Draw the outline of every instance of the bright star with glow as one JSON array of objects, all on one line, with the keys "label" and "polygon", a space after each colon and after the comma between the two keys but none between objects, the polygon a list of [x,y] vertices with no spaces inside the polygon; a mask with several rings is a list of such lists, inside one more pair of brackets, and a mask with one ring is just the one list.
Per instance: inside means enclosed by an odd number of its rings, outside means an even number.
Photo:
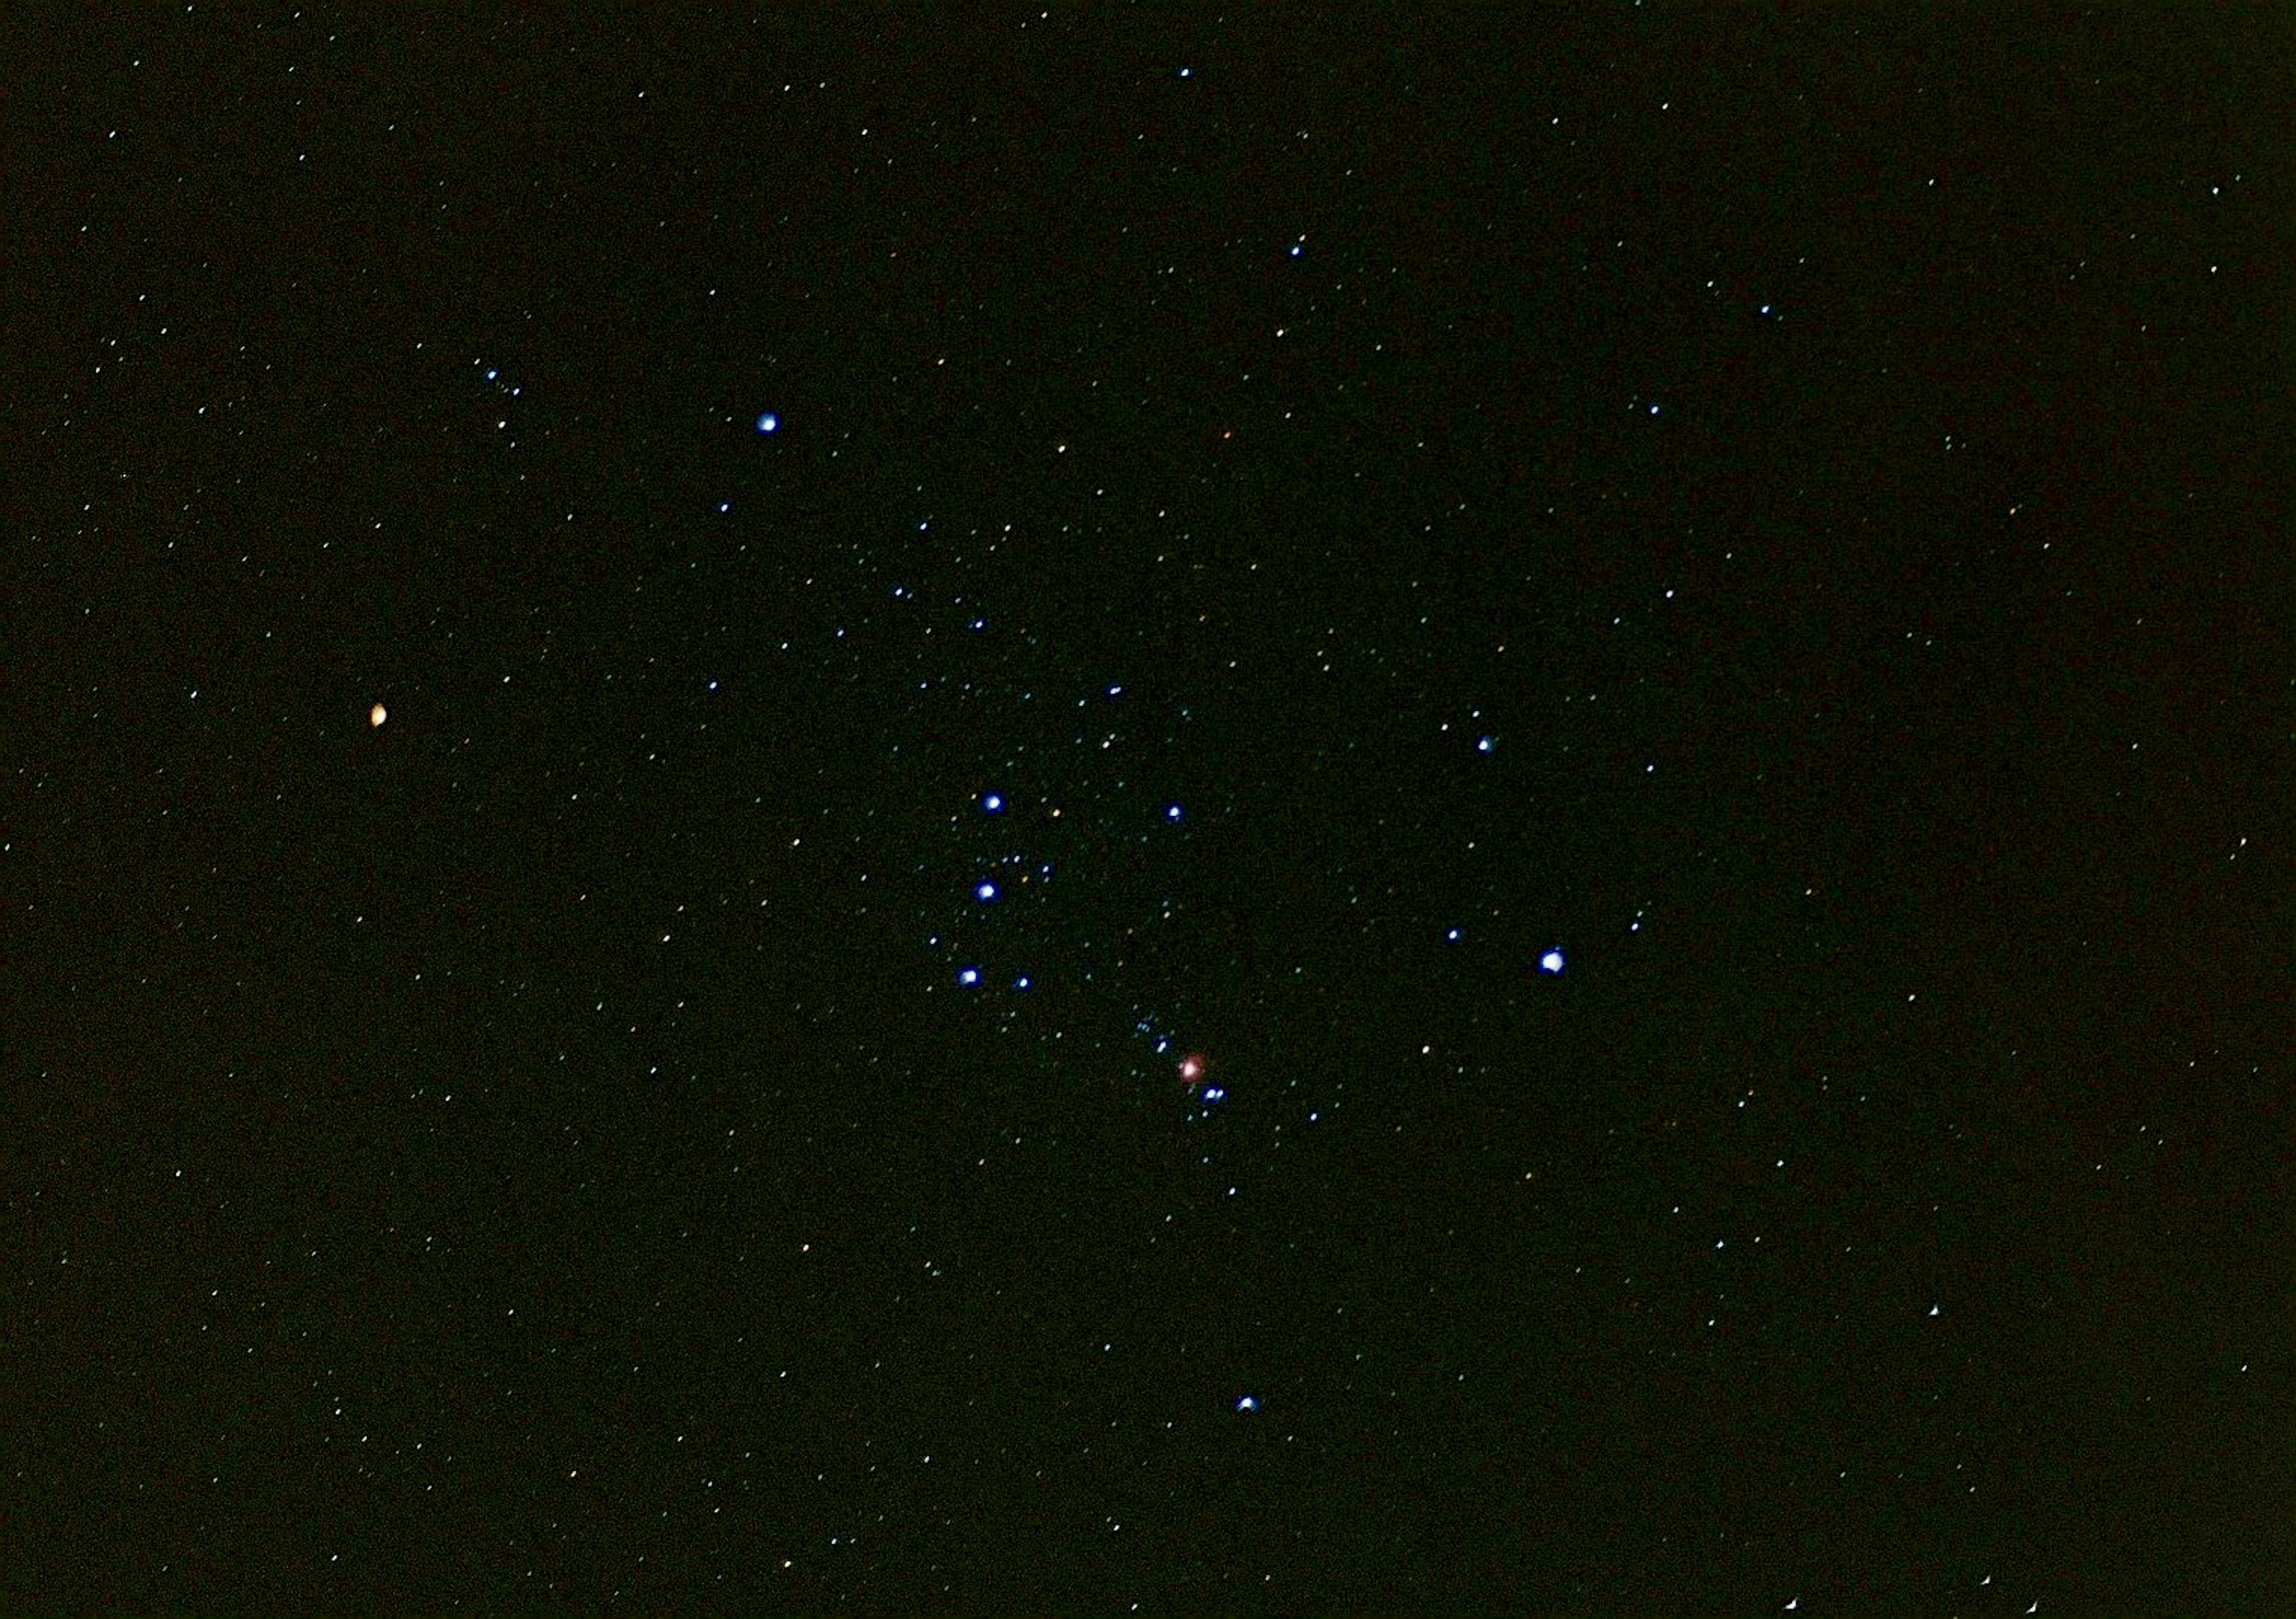
[{"label": "bright star with glow", "polygon": [[769,435],[776,431],[780,424],[779,417],[776,413],[770,412],[760,413],[756,419],[755,424],[758,433]]}]

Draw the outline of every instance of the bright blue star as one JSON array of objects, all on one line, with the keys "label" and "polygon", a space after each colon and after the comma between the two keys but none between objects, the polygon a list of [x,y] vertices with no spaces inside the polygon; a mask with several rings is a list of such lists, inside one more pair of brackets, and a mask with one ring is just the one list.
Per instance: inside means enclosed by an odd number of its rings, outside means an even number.
[{"label": "bright blue star", "polygon": [[756,430],[761,434],[771,434],[776,431],[780,424],[778,415],[771,411],[759,414],[756,419]]},{"label": "bright blue star", "polygon": [[999,812],[1004,806],[1004,800],[1001,794],[992,791],[982,796],[981,803],[984,812],[993,814]]},{"label": "bright blue star", "polygon": [[978,883],[974,891],[976,898],[983,903],[994,900],[997,896],[998,889],[993,881],[983,879]]},{"label": "bright blue star", "polygon": [[1241,1412],[1248,1412],[1257,1410],[1259,1407],[1259,1402],[1255,1395],[1247,1394],[1238,1397],[1234,1404],[1234,1409]]},{"label": "bright blue star", "polygon": [[1177,804],[1173,804],[1167,806],[1165,815],[1168,821],[1177,822],[1182,818],[1182,807]]},{"label": "bright blue star", "polygon": [[956,981],[962,985],[971,986],[979,984],[981,976],[980,970],[974,967],[968,966],[959,969]]},{"label": "bright blue star", "polygon": [[1539,969],[1550,975],[1559,975],[1563,969],[1566,961],[1563,953],[1560,949],[1550,949],[1540,957]]}]

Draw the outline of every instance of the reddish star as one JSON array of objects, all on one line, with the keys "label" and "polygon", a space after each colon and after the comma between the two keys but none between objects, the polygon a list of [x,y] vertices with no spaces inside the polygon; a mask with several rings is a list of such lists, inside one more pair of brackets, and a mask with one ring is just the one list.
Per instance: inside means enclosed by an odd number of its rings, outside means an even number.
[{"label": "reddish star", "polygon": [[1201,1083],[1206,1075],[1208,1065],[1202,1054],[1191,1052],[1178,1063],[1178,1072],[1185,1085],[1193,1088]]}]

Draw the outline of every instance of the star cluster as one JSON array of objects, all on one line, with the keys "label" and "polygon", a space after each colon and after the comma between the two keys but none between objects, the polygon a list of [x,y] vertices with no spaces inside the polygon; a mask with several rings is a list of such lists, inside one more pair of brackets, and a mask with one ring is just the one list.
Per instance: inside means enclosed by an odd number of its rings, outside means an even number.
[{"label": "star cluster", "polygon": [[716,9],[667,22],[176,10],[20,29],[12,538],[7,1200],[14,1233],[0,1593],[17,1610],[1760,1611],[2282,1611],[2284,1497],[2286,1164],[2285,395],[2278,45],[2228,11],[2158,32],[1932,13],[1710,19],[1645,6],[1332,20],[1284,10],[855,19]]}]

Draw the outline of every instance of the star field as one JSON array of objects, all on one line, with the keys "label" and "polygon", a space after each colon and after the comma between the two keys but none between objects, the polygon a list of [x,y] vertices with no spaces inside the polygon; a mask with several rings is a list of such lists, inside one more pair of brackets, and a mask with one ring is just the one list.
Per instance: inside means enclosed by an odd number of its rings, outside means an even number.
[{"label": "star field", "polygon": [[648,20],[181,10],[20,23],[12,310],[7,1202],[12,1219],[0,1586],[12,1609],[1037,1612],[2272,1612],[2290,1599],[2288,470],[2286,45],[2242,18],[1735,17],[1629,4],[1545,15],[1025,12],[911,24],[761,11]]}]

